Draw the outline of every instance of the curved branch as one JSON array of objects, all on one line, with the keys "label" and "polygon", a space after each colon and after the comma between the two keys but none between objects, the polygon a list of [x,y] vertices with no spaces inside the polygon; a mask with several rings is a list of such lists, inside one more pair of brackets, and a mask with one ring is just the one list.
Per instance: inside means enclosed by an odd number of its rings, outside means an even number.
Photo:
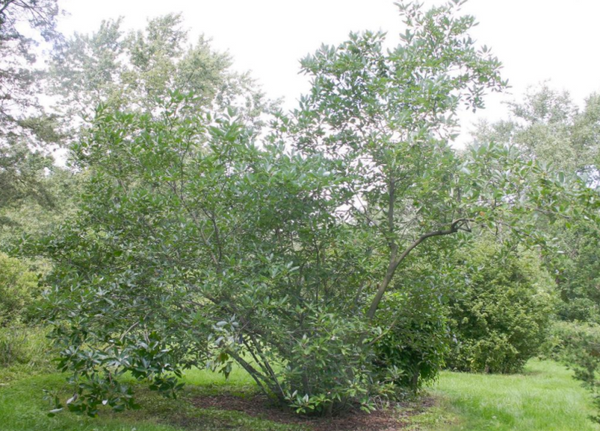
[{"label": "curved branch", "polygon": [[463,218],[453,221],[448,229],[429,232],[422,235],[400,254],[400,256],[396,257],[396,250],[392,250],[392,254],[386,275],[379,288],[372,302],[367,315],[368,319],[372,320],[385,292],[391,281],[400,263],[409,255],[411,251],[428,238],[436,236],[441,236],[453,234],[461,230],[471,231],[468,225],[470,219]]}]

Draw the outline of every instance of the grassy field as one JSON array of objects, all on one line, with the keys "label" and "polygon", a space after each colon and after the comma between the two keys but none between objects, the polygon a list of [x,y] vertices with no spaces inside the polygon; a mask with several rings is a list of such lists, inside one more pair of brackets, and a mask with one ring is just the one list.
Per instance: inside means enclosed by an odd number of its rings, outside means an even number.
[{"label": "grassy field", "polygon": [[[410,430],[546,430],[575,431],[600,430],[588,417],[593,412],[588,393],[575,381],[564,367],[551,362],[530,361],[523,374],[511,376],[491,376],[444,372],[439,381],[431,390],[434,405],[411,417]],[[201,371],[191,371],[186,374],[187,387],[179,400],[168,400],[146,391],[140,392],[141,410],[115,415],[106,411],[97,420],[65,413],[49,419],[46,414],[49,407],[43,396],[43,389],[65,390],[64,377],[56,374],[13,377],[11,381],[0,385],[0,431],[52,431],[56,430],[111,431],[267,430],[280,431],[302,430],[307,428],[300,425],[282,424],[236,412],[211,408],[197,408],[192,402],[199,397],[227,393],[242,397],[250,396],[256,389],[249,377],[237,370],[227,382],[220,376]]]},{"label": "grassy field", "polygon": [[50,418],[46,415],[50,405],[44,399],[44,388],[64,393],[67,388],[64,376],[59,374],[24,377],[3,384],[0,388],[0,431],[156,431],[223,430],[244,431],[248,430],[267,431],[290,431],[304,429],[299,427],[280,424],[236,412],[213,409],[198,409],[189,401],[198,396],[231,393],[241,396],[256,391],[252,379],[240,370],[234,370],[227,382],[222,376],[202,371],[197,370],[188,372],[185,379],[187,384],[179,399],[175,400],[167,399],[141,388],[137,391],[142,409],[118,414],[103,410],[98,418],[89,418],[64,412]]},{"label": "grassy field", "polygon": [[415,418],[415,422],[422,422],[422,429],[441,430],[462,430],[575,431],[600,430],[600,426],[589,419],[590,415],[594,414],[590,394],[571,377],[572,373],[559,364],[547,361],[531,360],[521,375],[488,375],[444,372],[432,391],[437,401],[437,406],[419,417]]}]

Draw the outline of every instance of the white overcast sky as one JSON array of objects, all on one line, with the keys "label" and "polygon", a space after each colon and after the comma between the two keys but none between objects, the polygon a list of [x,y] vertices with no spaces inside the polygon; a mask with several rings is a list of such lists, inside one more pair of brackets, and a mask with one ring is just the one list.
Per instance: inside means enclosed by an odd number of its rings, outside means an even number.
[{"label": "white overcast sky", "polygon": [[[285,107],[293,108],[299,95],[308,90],[308,78],[299,74],[299,60],[323,44],[336,44],[345,40],[350,31],[383,30],[393,39],[403,28],[396,7],[391,0],[215,0],[63,0],[59,2],[71,15],[62,19],[61,30],[68,35],[74,32],[86,33],[97,29],[102,20],[124,16],[124,28],[142,28],[149,18],[172,12],[181,12],[193,39],[202,34],[212,39],[214,49],[231,53],[236,70],[250,70],[271,98],[285,97]],[[584,98],[592,92],[600,92],[600,0],[470,0],[463,8],[464,12],[474,15],[479,23],[472,35],[479,43],[488,45],[504,64],[504,75],[512,87],[508,94],[487,98],[488,109],[478,115],[494,120],[505,116],[506,111],[500,101],[516,99],[530,86],[546,81],[556,89],[570,91],[575,101],[581,104]],[[463,121],[466,131],[475,117],[465,115]],[[441,0],[423,0],[425,6],[445,3]]]}]

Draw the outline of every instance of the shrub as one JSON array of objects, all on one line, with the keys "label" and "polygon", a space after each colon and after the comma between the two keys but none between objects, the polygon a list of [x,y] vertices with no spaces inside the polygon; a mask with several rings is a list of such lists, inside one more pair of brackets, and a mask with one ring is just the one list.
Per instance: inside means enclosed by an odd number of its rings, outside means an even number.
[{"label": "shrub", "polygon": [[463,248],[457,255],[458,265],[453,275],[456,293],[451,300],[449,305],[450,327],[456,339],[448,361],[448,366],[456,370],[496,373],[509,373],[518,372],[529,358],[535,355],[544,339],[553,305],[553,283],[546,271],[541,268],[539,258],[531,251],[513,251],[487,240],[480,240],[470,248]]},{"label": "shrub", "polygon": [[[444,358],[448,351],[450,341],[446,319],[446,309],[437,286],[427,285],[434,281],[429,279],[420,271],[403,271],[404,288],[398,288],[389,294],[382,304],[378,319],[378,323],[385,331],[375,345],[376,363],[386,370],[393,372],[386,377],[391,378],[399,391],[414,393],[425,384],[434,380],[444,365]],[[415,265],[409,269],[415,270]]]},{"label": "shrub", "polygon": [[[198,112],[193,98],[176,90],[157,107],[146,112],[100,107],[84,138],[72,147],[75,161],[90,172],[78,213],[40,245],[55,265],[49,279],[54,287],[47,304],[55,341],[61,346],[60,369],[73,373],[77,397],[67,404],[71,411],[96,415],[100,403],[119,409],[134,407],[129,390],[117,382],[124,372],[171,396],[179,386],[175,378],[185,366],[206,364],[227,374],[236,360],[267,394],[302,411],[331,413],[353,403],[370,410],[369,398],[387,387],[375,374],[373,352],[380,301],[395,283],[396,271],[413,249],[470,228],[471,214],[478,220],[487,208],[498,213],[496,202],[513,200],[513,177],[494,173],[494,180],[483,188],[474,182],[490,155],[504,167],[522,165],[508,150],[487,146],[472,152],[466,168],[446,143],[453,130],[452,120],[461,99],[474,108],[481,106],[482,91],[503,88],[498,61],[464,37],[475,21],[470,17],[455,17],[460,1],[423,13],[418,4],[398,3],[410,31],[394,52],[384,49],[384,34],[365,32],[334,48],[324,48],[303,61],[303,71],[314,78],[314,86],[291,116],[276,115],[272,132],[263,139],[244,114]],[[438,322],[420,315],[412,332],[399,334],[400,339],[437,329]],[[427,374],[424,345],[411,340],[420,376]],[[531,165],[518,170],[519,182],[536,173]],[[418,317],[409,315],[398,318],[404,324]],[[547,193],[547,179],[537,191]]]},{"label": "shrub", "polygon": [[26,315],[27,307],[31,305],[38,291],[38,282],[36,274],[28,270],[27,266],[17,259],[11,258],[4,253],[0,253],[0,326],[6,326],[15,322],[21,321]]},{"label": "shrub", "polygon": [[[600,397],[598,390],[600,383],[598,372],[600,368],[600,325],[595,323],[585,323],[557,321],[551,327],[549,336],[543,347],[543,353],[550,358],[561,362],[574,371],[574,378],[582,381],[583,385],[593,393],[595,406],[600,411]],[[600,423],[600,414],[592,419]]]},{"label": "shrub", "polygon": [[369,364],[373,356],[371,347],[365,342],[368,338],[369,332],[361,316],[341,318],[338,313],[317,311],[307,315],[307,327],[311,329],[298,342],[293,344],[285,359],[287,365],[282,373],[282,381],[288,402],[297,412],[307,414],[334,414],[349,407],[358,402],[365,411],[375,408],[371,397],[375,395],[385,395],[388,388],[375,374]]},{"label": "shrub", "polygon": [[600,242],[600,232],[596,221],[579,220],[572,232],[563,235],[561,247],[565,252],[551,257],[550,262],[556,272],[556,279],[561,300],[558,305],[557,314],[561,320],[572,321],[584,321],[600,323],[600,250],[598,246]]},{"label": "shrub", "polygon": [[32,315],[33,305],[39,294],[38,279],[36,274],[28,270],[28,266],[19,260],[0,252],[0,367],[4,368],[3,378],[6,378],[7,368],[26,370],[40,369],[48,365],[48,359],[49,343],[46,337],[48,331],[43,327],[27,326]]},{"label": "shrub", "polygon": [[26,326],[22,324],[14,324],[9,327],[0,327],[0,366],[4,368],[15,367],[21,369],[25,368],[27,371],[45,369],[49,367],[49,358],[50,344],[47,338],[48,329],[41,327]]}]

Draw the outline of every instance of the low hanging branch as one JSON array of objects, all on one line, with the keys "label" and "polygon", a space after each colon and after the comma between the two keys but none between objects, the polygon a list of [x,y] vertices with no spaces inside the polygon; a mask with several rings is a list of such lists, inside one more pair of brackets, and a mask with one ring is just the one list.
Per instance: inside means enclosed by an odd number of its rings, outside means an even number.
[{"label": "low hanging branch", "polygon": [[432,231],[422,235],[407,248],[397,257],[398,247],[394,244],[390,261],[385,277],[380,286],[372,302],[367,315],[368,319],[372,320],[381,301],[385,292],[391,281],[399,264],[409,255],[411,251],[428,238],[436,236],[441,236],[453,234],[461,230],[470,231],[468,224],[470,219],[463,218],[453,221],[449,228],[445,230]]}]

